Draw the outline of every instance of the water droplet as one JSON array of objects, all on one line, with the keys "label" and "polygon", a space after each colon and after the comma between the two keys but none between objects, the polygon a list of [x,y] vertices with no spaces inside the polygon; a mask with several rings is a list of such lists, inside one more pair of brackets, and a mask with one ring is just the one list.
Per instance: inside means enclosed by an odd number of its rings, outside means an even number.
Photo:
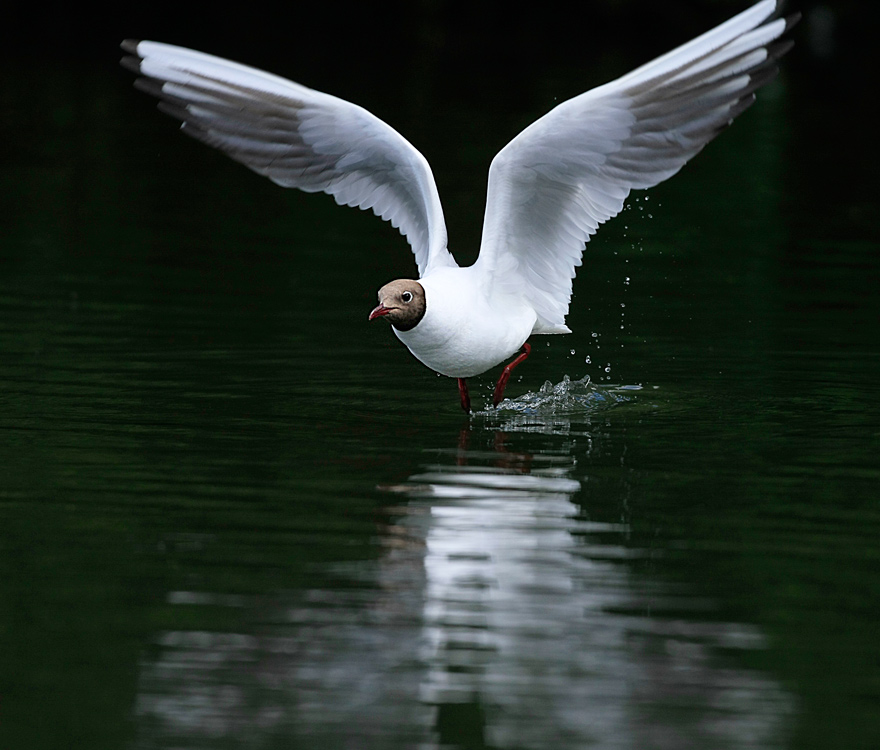
[{"label": "water droplet", "polygon": [[609,364],[608,363],[604,369],[604,370],[606,373],[610,373],[611,371],[611,365]]},{"label": "water droplet", "polygon": [[587,357],[586,355],[585,362],[587,364],[591,364],[591,359],[589,355]]},{"label": "water droplet", "polygon": [[575,349],[571,349],[570,351],[570,355],[575,355],[576,353]]}]

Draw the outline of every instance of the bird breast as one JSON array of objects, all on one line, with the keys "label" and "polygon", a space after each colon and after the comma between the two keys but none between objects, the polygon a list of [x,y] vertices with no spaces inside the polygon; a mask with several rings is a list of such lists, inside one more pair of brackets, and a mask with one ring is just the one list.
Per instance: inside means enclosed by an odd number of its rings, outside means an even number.
[{"label": "bird breast", "polygon": [[417,359],[430,368],[446,376],[462,378],[477,375],[503,362],[519,349],[532,332],[537,317],[534,309],[520,297],[496,294],[490,300],[478,269],[472,266],[467,268],[441,268],[420,279],[426,298],[426,312],[419,324],[409,331],[394,331],[397,336]]}]

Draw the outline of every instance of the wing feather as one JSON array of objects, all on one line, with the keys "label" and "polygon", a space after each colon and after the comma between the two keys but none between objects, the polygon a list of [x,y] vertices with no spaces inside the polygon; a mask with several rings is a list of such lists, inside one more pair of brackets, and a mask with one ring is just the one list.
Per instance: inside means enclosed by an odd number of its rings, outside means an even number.
[{"label": "wing feather", "polygon": [[182,122],[182,130],[191,137],[217,149],[281,186],[331,194],[338,203],[371,210],[403,233],[414,251],[420,275],[424,276],[431,268],[456,265],[446,248],[447,236],[442,210],[432,172],[425,158],[392,128],[361,107],[273,75],[240,64],[184,48],[148,41],[125,41],[122,48],[130,54],[122,63],[142,76],[136,82],[137,87],[160,99],[159,109]]},{"label": "wing feather", "polygon": [[584,246],[602,223],[619,213],[630,190],[650,188],[673,175],[755,100],[754,92],[775,76],[777,59],[789,49],[791,43],[777,41],[797,19],[770,19],[777,10],[777,0],[764,0],[714,29],[622,77],[562,103],[521,132],[492,161],[479,263],[494,288],[506,294],[523,294],[539,313],[535,333],[568,332],[565,322],[576,267],[580,265]]}]

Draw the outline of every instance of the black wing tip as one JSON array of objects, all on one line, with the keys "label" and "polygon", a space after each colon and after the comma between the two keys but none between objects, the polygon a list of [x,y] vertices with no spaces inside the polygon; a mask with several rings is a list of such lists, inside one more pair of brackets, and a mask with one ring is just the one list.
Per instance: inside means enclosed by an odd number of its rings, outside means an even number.
[{"label": "black wing tip", "polygon": [[141,40],[131,39],[126,39],[120,45],[121,49],[128,54],[121,58],[120,63],[122,67],[136,74],[140,74],[142,58],[137,52],[137,48]]},{"label": "black wing tip", "polygon": [[785,23],[785,27],[781,35],[786,33],[800,21],[802,17],[802,13],[799,10],[784,17]]},{"label": "black wing tip", "polygon": [[776,37],[774,41],[767,45],[768,50],[779,50],[774,56],[777,59],[790,50],[794,43],[792,40],[783,38],[791,31],[791,29],[799,23],[802,18],[802,12],[795,12],[783,17],[785,24],[783,29]]},{"label": "black wing tip", "polygon": [[795,42],[783,39],[802,18],[802,14],[799,10],[786,15],[782,14],[783,6],[787,5],[786,0],[778,0],[776,11],[766,20],[762,26],[781,18],[784,22],[784,27],[780,33],[776,36],[774,41],[767,45],[768,52],[776,52],[771,56],[775,59],[779,58],[791,49]]},{"label": "black wing tip", "polygon": [[173,101],[161,100],[157,104],[157,109],[164,114],[181,121],[182,123],[181,127],[186,124],[186,122],[188,115],[185,105]]},{"label": "black wing tip", "polygon": [[771,43],[767,47],[768,59],[774,63],[790,51],[794,45],[794,40],[788,39],[783,39]]},{"label": "black wing tip", "polygon": [[141,59],[136,57],[126,56],[120,59],[120,65],[124,68],[137,75],[141,74]]},{"label": "black wing tip", "polygon": [[160,99],[163,97],[162,87],[163,83],[155,79],[144,77],[135,79],[134,84],[133,84],[136,89]]}]

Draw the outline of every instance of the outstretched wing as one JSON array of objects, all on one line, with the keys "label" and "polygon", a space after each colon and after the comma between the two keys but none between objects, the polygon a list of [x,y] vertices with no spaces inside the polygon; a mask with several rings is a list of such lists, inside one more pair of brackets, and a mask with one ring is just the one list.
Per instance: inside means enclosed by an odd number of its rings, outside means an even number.
[{"label": "outstretched wing", "polygon": [[791,45],[775,42],[797,19],[768,20],[777,9],[777,0],[764,0],[715,29],[620,78],[560,104],[523,131],[496,155],[491,166],[479,264],[494,289],[525,296],[539,314],[535,332],[568,332],[565,322],[571,296],[571,283],[585,246],[600,224],[619,213],[631,189],[651,187],[673,175],[755,100],[754,91],[776,75],[776,61]]},{"label": "outstretched wing", "polygon": [[135,85],[161,99],[160,109],[182,121],[182,130],[282,186],[330,193],[338,203],[371,210],[400,230],[412,247],[421,276],[433,267],[456,265],[446,248],[447,236],[442,210],[432,172],[425,158],[391,127],[361,107],[273,75],[217,57],[179,47],[148,41],[125,41],[121,47],[132,56],[123,59],[123,64],[143,76]]}]

